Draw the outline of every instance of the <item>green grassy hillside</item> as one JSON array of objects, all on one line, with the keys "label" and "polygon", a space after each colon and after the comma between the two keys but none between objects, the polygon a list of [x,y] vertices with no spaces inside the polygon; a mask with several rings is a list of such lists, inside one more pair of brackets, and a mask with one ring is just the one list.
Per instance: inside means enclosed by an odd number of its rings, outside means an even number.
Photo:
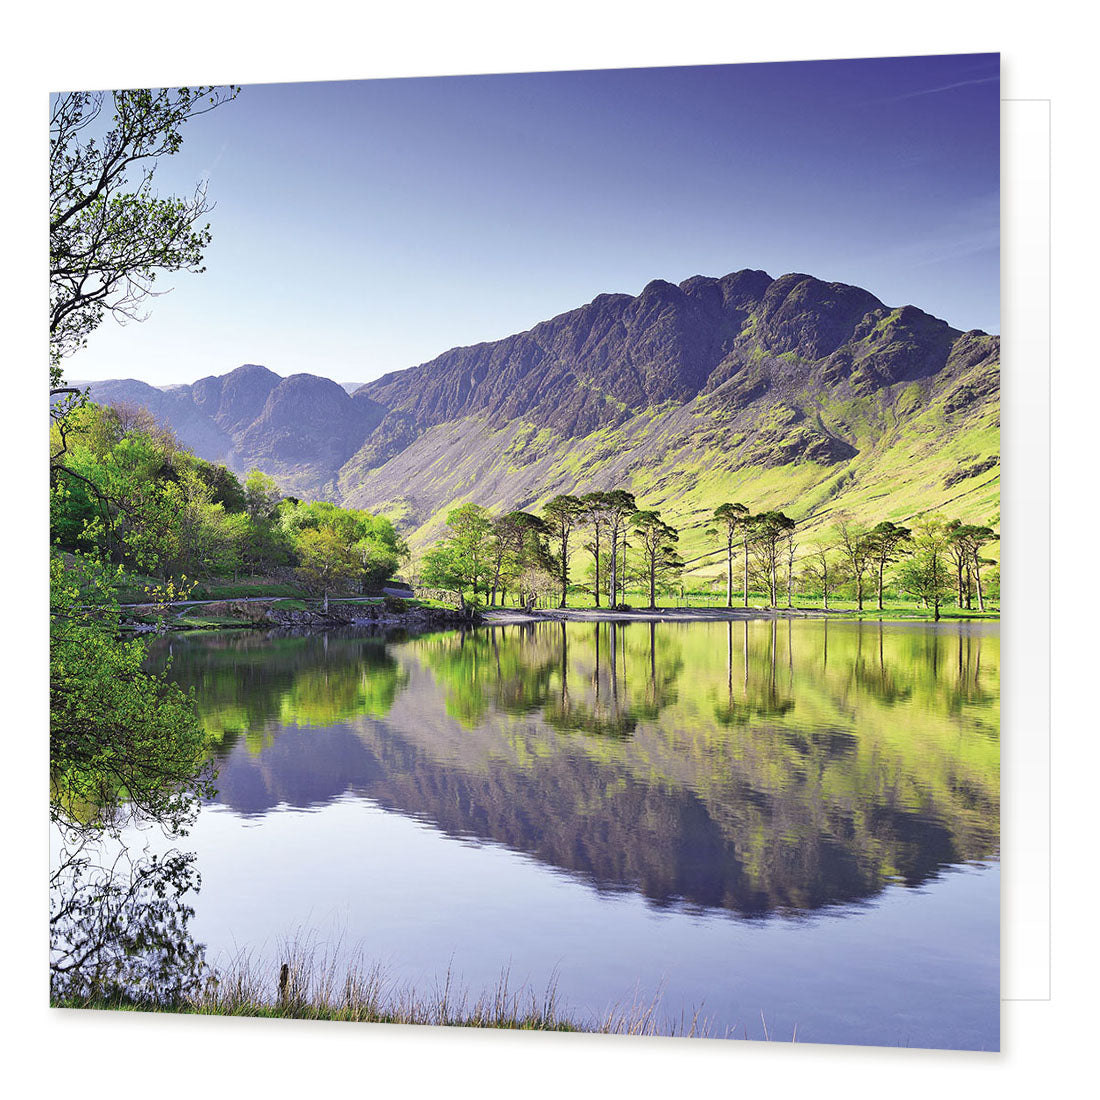
[{"label": "green grassy hillside", "polygon": [[[842,510],[860,522],[903,521],[937,510],[967,522],[996,526],[999,521],[999,416],[996,363],[984,358],[978,364],[860,395],[835,386],[815,391],[811,384],[754,402],[749,409],[731,413],[723,390],[700,395],[686,405],[647,409],[621,425],[570,439],[521,418],[495,428],[487,417],[468,417],[433,427],[382,467],[363,470],[353,461],[343,469],[339,485],[346,504],[380,510],[396,521],[415,551],[442,535],[447,510],[469,499],[493,507],[535,509],[558,493],[580,493],[617,486],[632,490],[642,507],[658,509],[681,532],[681,553],[697,578],[721,572],[722,556],[705,534],[714,508],[724,501],[742,501],[752,510],[781,509],[798,521],[801,551],[824,536]],[[838,461],[812,458],[814,437],[834,440],[851,449],[851,457]]]}]

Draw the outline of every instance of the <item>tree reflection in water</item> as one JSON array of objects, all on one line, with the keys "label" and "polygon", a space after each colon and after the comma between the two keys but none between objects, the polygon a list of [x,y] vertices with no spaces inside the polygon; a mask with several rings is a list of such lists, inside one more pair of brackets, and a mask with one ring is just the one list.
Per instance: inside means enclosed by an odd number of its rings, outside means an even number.
[{"label": "tree reflection in water", "polygon": [[[352,793],[462,838],[498,842],[604,889],[637,891],[653,905],[695,905],[752,918],[801,913],[871,897],[892,881],[921,884],[951,864],[997,857],[998,848],[998,648],[995,630],[825,621],[684,624],[549,622],[419,636],[335,633],[322,637],[268,637],[242,634],[170,639],[172,679],[193,689],[219,771],[217,801],[240,814],[261,815],[277,806],[315,807]],[[111,855],[77,843],[57,865],[53,914],[54,990],[57,996],[177,997],[203,979],[202,951],[187,932],[198,875],[187,853]]]},{"label": "tree reflection in water", "polygon": [[[457,836],[497,841],[612,890],[638,890],[654,904],[689,902],[752,916],[793,912],[869,897],[893,880],[919,884],[950,864],[997,857],[998,844],[997,636],[987,630],[823,621],[680,624],[563,623],[557,621],[398,639],[331,637],[327,649],[306,639],[176,644],[175,676],[201,685],[200,702],[219,737],[221,802],[243,813],[262,814],[275,805],[316,806],[353,792]],[[323,703],[322,683],[337,685],[328,711]],[[235,740],[224,733],[234,723],[246,728]]]},{"label": "tree reflection in water", "polygon": [[51,997],[65,1003],[102,1003],[173,1004],[198,992],[208,979],[204,947],[195,941],[188,927],[195,910],[184,898],[200,887],[193,854],[172,850],[162,854],[133,854],[110,837],[81,837],[61,850],[50,877]]}]

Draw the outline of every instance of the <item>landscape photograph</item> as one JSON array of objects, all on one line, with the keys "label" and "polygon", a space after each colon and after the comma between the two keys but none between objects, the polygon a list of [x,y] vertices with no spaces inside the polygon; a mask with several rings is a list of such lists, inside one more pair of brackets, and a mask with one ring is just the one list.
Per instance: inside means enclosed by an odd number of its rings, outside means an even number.
[{"label": "landscape photograph", "polygon": [[312,1020],[983,1051],[1000,1050],[1000,55],[987,54],[61,92],[50,95],[50,864],[49,995],[54,1008]]}]

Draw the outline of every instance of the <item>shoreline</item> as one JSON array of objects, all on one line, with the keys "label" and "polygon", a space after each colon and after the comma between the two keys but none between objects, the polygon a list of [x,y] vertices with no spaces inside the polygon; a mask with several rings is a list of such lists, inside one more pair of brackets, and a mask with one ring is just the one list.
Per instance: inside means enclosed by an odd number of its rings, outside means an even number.
[{"label": "shoreline", "polygon": [[822,618],[852,614],[844,611],[793,609],[739,608],[668,608],[623,610],[602,608],[565,608],[543,609],[527,612],[518,609],[490,608],[481,612],[482,625],[490,626],[523,624],[547,621],[590,622],[698,622],[713,621],[717,622],[785,618]]},{"label": "shoreline", "polygon": [[[480,626],[518,625],[550,621],[573,622],[612,622],[617,623],[640,622],[727,622],[759,620],[804,619],[838,619],[856,621],[863,619],[904,622],[935,622],[931,617],[900,617],[888,610],[875,611],[769,608],[658,608],[654,610],[614,610],[602,608],[556,608],[526,612],[518,609],[490,608],[482,612]],[[1000,622],[1000,616],[995,617],[987,615],[941,617],[940,622]]]},{"label": "shoreline", "polygon": [[[429,631],[435,629],[461,629],[479,625],[479,621],[457,610],[435,607],[414,606],[404,610],[392,610],[379,603],[323,608],[279,608],[280,599],[258,597],[227,600],[179,601],[169,606],[187,609],[173,618],[151,623],[124,614],[121,625],[124,631],[137,635],[163,634],[213,630],[286,630],[317,633],[348,627]],[[130,605],[122,610],[132,612],[135,608],[156,605]],[[199,619],[187,619],[187,612],[198,612]]]},{"label": "shoreline", "polygon": [[[404,629],[416,632],[534,624],[544,622],[609,623],[675,623],[777,621],[794,619],[934,623],[931,615],[907,615],[894,609],[860,611],[851,609],[739,607],[667,607],[654,609],[550,608],[527,611],[518,608],[488,607],[471,613],[440,607],[411,607],[406,610],[392,610],[383,605],[337,606],[325,611],[319,608],[278,609],[279,599],[258,598],[215,601],[182,601],[174,606],[200,615],[189,621],[185,613],[159,625],[124,615],[123,629],[134,634],[172,633],[195,630],[240,629],[264,630],[283,629],[318,633],[343,627],[358,628]],[[1000,615],[948,613],[940,618],[941,623],[1000,622]],[[123,611],[135,611],[138,605],[132,605]]]}]

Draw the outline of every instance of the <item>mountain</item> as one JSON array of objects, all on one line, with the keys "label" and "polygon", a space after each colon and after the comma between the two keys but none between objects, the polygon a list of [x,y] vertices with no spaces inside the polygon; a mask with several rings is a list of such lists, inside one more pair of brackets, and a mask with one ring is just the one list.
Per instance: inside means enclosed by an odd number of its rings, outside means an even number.
[{"label": "mountain", "polygon": [[615,485],[631,488],[647,506],[661,508],[687,532],[685,550],[702,549],[708,511],[723,500],[741,500],[754,509],[782,507],[811,528],[841,506],[867,518],[905,519],[920,511],[944,508],[968,521],[995,522],[999,512],[999,338],[976,330],[963,332],[913,306],[889,307],[865,289],[795,273],[773,279],[763,271],[743,270],[718,278],[695,276],[678,285],[655,279],[639,295],[609,294],[502,340],[451,349],[425,364],[381,377],[354,390],[308,374],[282,379],[256,364],[162,392],[130,381],[92,384],[93,398],[143,402],[203,455],[242,470],[256,464],[299,495],[329,495],[349,505],[384,510],[401,523],[415,545],[439,533],[443,510],[469,498],[496,507],[530,507],[558,492],[582,492]]},{"label": "mountain", "polygon": [[343,385],[307,373],[284,378],[260,365],[246,364],[225,375],[203,377],[191,385],[175,385],[159,389],[133,379],[85,383],[93,400],[105,404],[125,403],[144,406],[200,457],[225,464],[241,474],[256,466],[276,477],[286,491],[308,497],[323,495],[346,460],[351,457],[387,411],[365,395],[352,397]]}]

